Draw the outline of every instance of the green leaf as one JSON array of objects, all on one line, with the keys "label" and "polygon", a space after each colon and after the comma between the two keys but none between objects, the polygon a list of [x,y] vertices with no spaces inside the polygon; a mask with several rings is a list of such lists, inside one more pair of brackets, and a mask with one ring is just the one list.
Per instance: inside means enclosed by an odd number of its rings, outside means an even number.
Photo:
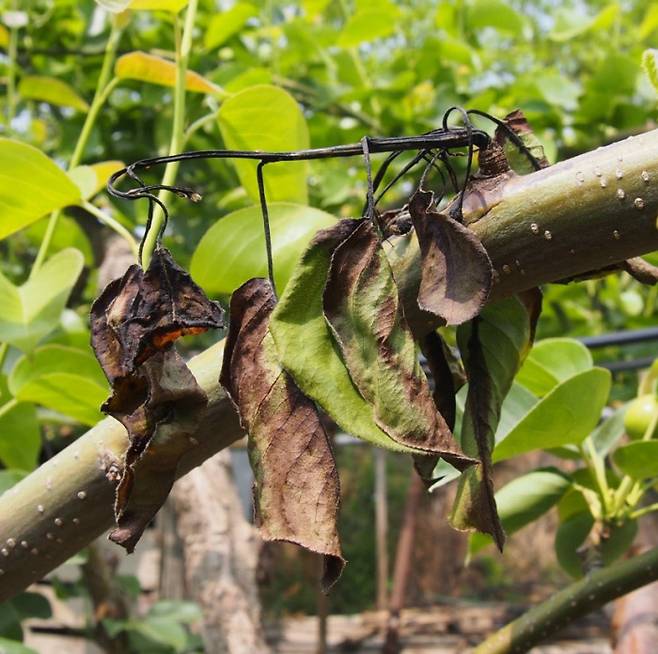
[{"label": "green leaf", "polygon": [[2,214],[0,221],[0,240],[32,223],[48,213],[79,201],[80,193],[78,188],[58,166],[39,150],[29,145],[6,138],[0,138],[0,210]]},{"label": "green leaf", "polygon": [[124,167],[124,163],[116,160],[109,160],[90,165],[77,166],[67,173],[80,190],[82,200],[89,199],[105,188],[108,180],[113,173]]},{"label": "green leaf", "polygon": [[14,469],[8,470],[0,470],[0,495],[8,490],[24,478],[29,474],[27,471]]},{"label": "green leaf", "polygon": [[336,227],[320,232],[303,255],[273,313],[270,322],[270,330],[276,346],[281,364],[292,376],[302,392],[316,402],[344,431],[369,442],[395,451],[416,452],[395,442],[375,424],[372,408],[357,391],[341,358],[323,314],[322,297],[332,254],[342,239],[334,233],[342,223],[338,223]]},{"label": "green leaf", "polygon": [[11,373],[9,380],[10,390],[17,399],[24,401],[31,401],[73,418],[84,424],[93,425],[103,418],[99,407],[107,397],[109,390],[108,385],[97,361],[91,353],[73,348],[59,345],[46,345],[19,359]]},{"label": "green leaf", "polygon": [[[60,215],[55,232],[53,233],[49,248],[50,252],[54,253],[69,248],[74,248],[82,253],[85,265],[91,267],[95,266],[94,254],[88,236],[75,219],[65,215]],[[37,248],[43,239],[49,222],[45,216],[31,225],[23,232],[27,239]]]},{"label": "green leaf", "polygon": [[638,35],[641,40],[645,39],[653,33],[658,27],[658,3],[652,3],[648,8],[639,28]]},{"label": "green leaf", "polygon": [[171,621],[167,618],[154,618],[148,617],[142,620],[130,620],[127,626],[127,630],[135,632],[155,643],[173,648],[177,652],[182,652],[185,648],[187,641],[187,635],[185,630],[180,624]]},{"label": "green leaf", "polygon": [[[176,65],[172,61],[140,51],[134,51],[121,56],[117,60],[115,64],[115,75],[120,79],[130,79],[168,87],[175,87],[176,77]],[[185,78],[186,82],[185,87],[187,91],[209,94],[222,94],[222,89],[194,71],[188,70]]]},{"label": "green leaf", "polygon": [[185,601],[167,600],[163,600],[154,604],[150,609],[148,614],[149,618],[157,618],[166,619],[180,623],[191,623],[196,622],[202,619],[203,614],[199,606],[193,602]]},{"label": "green leaf", "polygon": [[583,573],[582,565],[582,561],[578,551],[585,541],[594,523],[593,519],[590,512],[574,514],[565,521],[560,523],[557,530],[554,544],[557,560],[561,567],[571,576],[577,578],[581,577]]},{"label": "green leaf", "polygon": [[46,102],[54,105],[71,107],[81,112],[86,112],[89,108],[88,103],[67,83],[57,78],[42,76],[23,76],[18,86],[18,91],[22,98]]},{"label": "green leaf", "polygon": [[[553,448],[569,444],[577,445],[584,440],[597,424],[608,397],[611,384],[610,372],[599,367],[577,374],[556,386],[539,402],[526,415],[495,448],[493,455],[493,461],[500,461],[532,450]],[[582,398],[588,398],[585,403]]]},{"label": "green leaf", "polygon": [[258,14],[258,10],[253,4],[245,2],[239,2],[226,11],[214,13],[211,18],[205,34],[204,45],[206,49],[211,50],[220,46],[242,29],[248,20]]},{"label": "green leaf", "polygon": [[[267,277],[267,266],[261,209],[255,206],[235,211],[218,220],[203,236],[193,255],[190,267],[192,278],[210,294],[227,295],[252,277]],[[287,284],[302,252],[318,230],[336,223],[336,218],[328,213],[307,206],[289,203],[275,202],[268,205],[275,275],[277,289],[281,292]]]},{"label": "green leaf", "polygon": [[60,251],[50,258],[33,277],[17,288],[0,273],[0,340],[15,346],[24,351],[30,351],[45,336],[57,327],[61,313],[65,306],[72,289],[79,276],[83,266],[83,256],[79,251],[71,248]]},{"label": "green leaf", "polygon": [[[230,149],[277,151],[304,149],[309,147],[309,136],[307,124],[300,107],[294,98],[284,90],[270,85],[256,85],[242,91],[224,101],[218,113],[219,126],[225,146]],[[308,165],[304,162],[275,163],[265,167],[264,175],[267,202],[286,201],[306,204],[308,200],[306,178]],[[237,160],[234,164],[242,185],[253,200],[259,201],[255,161]]]},{"label": "green leaf", "polygon": [[658,476],[658,441],[654,440],[647,441],[638,441],[629,443],[618,448],[613,455],[613,461],[623,473],[635,479],[645,479]]},{"label": "green leaf", "polygon": [[466,17],[467,23],[470,29],[476,31],[486,27],[490,27],[513,36],[521,36],[526,23],[526,21],[523,16],[512,8],[508,3],[501,0],[474,0],[468,4]]},{"label": "green leaf", "polygon": [[[16,405],[12,400],[5,377],[3,374],[0,378],[0,460],[6,468],[15,468],[21,471],[30,471],[36,467],[41,446],[41,436],[35,408],[32,404],[20,402]],[[14,483],[19,480],[14,476],[5,478],[5,483]],[[8,487],[0,488],[0,492],[4,492]]]},{"label": "green leaf", "polygon": [[12,640],[5,639],[0,637],[0,654],[40,654],[35,650],[26,646],[19,642]]},{"label": "green leaf", "polygon": [[594,363],[588,348],[578,341],[566,338],[549,338],[536,343],[528,355],[515,380],[537,396],[543,397],[559,383],[578,373],[591,369]]},{"label": "green leaf", "polygon": [[11,601],[15,609],[22,618],[32,618],[47,619],[53,616],[49,600],[42,594],[34,592],[23,592],[11,599]]},{"label": "green leaf", "polygon": [[[498,511],[504,530],[508,535],[513,533],[540,517],[556,504],[562,497],[571,484],[570,478],[556,468],[542,468],[518,477],[500,489],[495,496]],[[473,533],[470,538],[469,551],[471,555],[476,553],[484,547],[492,542],[491,537],[480,533]]]},{"label": "green leaf", "polygon": [[399,16],[399,9],[391,3],[382,2],[380,6],[369,7],[357,10],[347,21],[341,30],[336,43],[339,47],[350,48],[378,39],[384,38],[394,33]]},{"label": "green leaf", "polygon": [[178,13],[188,4],[189,0],[131,0],[129,3],[129,9],[136,11],[142,10],[149,11],[166,11],[174,14]]},{"label": "green leaf", "polygon": [[553,28],[549,34],[549,38],[554,41],[563,42],[581,36],[591,30],[601,30],[608,29],[615,21],[619,12],[619,7],[615,2],[600,11],[595,17],[589,17],[580,10],[568,8],[562,8],[557,11]]},{"label": "green leaf", "polygon": [[625,433],[624,418],[628,405],[625,405],[618,409],[610,416],[601,422],[592,433],[589,438],[593,441],[594,447],[599,456],[605,457],[610,450],[621,438]]},{"label": "green leaf", "polygon": [[651,49],[647,49],[642,56],[642,66],[655,91],[658,92],[658,63],[657,59],[658,51]]}]

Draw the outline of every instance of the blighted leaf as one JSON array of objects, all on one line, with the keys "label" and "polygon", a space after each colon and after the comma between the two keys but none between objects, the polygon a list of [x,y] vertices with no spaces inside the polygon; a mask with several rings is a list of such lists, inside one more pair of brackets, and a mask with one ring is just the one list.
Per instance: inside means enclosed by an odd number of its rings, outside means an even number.
[{"label": "blighted leaf", "polygon": [[496,129],[495,140],[504,148],[508,160],[513,169],[520,173],[528,173],[536,169],[549,167],[550,163],[545,154],[543,146],[532,130],[528,121],[523,111],[517,109],[508,114],[503,121],[507,126],[518,138],[526,149],[534,158],[536,162],[531,162],[526,154],[522,152],[517,143],[513,142],[509,132],[500,126]]},{"label": "blighted leaf", "polygon": [[130,445],[126,453],[123,475],[116,490],[115,507],[117,526],[110,534],[110,539],[124,547],[131,552],[148,524],[153,518],[166,499],[176,478],[176,471],[180,458],[195,445],[192,436],[198,427],[207,403],[207,397],[184,362],[171,344],[149,358],[138,370],[128,383],[122,383],[104,406],[104,411],[121,422],[128,431]]},{"label": "blighted leaf", "polygon": [[324,556],[325,568],[322,584],[327,591],[338,578],[344,566],[336,524],[340,498],[339,483],[333,452],[316,407],[299,389],[278,362],[268,327],[275,300],[271,285],[265,279],[253,279],[241,286],[232,296],[230,310],[231,325],[225,351],[220,381],[237,407],[242,423],[249,435],[249,453],[255,477],[254,490],[257,519],[261,534],[267,540],[281,540],[295,543]]},{"label": "blighted leaf", "polygon": [[456,529],[469,530],[475,529],[491,535],[499,548],[503,547],[505,536],[497,513],[491,471],[491,456],[503,401],[530,346],[532,330],[531,317],[524,304],[516,298],[511,298],[489,306],[474,320],[458,329],[458,342],[469,379],[469,385],[461,433],[461,444],[465,453],[480,459],[480,465],[465,471],[461,476],[457,494],[450,518],[451,523]]},{"label": "blighted leaf", "polygon": [[410,198],[409,209],[421,250],[421,278],[417,304],[422,310],[430,312],[443,319],[446,324],[460,324],[471,319],[479,313],[487,300],[491,288],[493,271],[490,259],[478,238],[471,230],[433,208],[433,193],[420,189]]},{"label": "blighted leaf", "polygon": [[132,551],[143,530],[165,500],[174,481],[179,458],[194,445],[191,437],[197,427],[208,399],[175,349],[172,343],[180,336],[222,326],[223,318],[220,306],[209,300],[183,269],[176,265],[167,249],[157,248],[146,273],[137,265],[131,266],[123,276],[109,284],[92,306],[91,317],[92,344],[103,369],[113,388],[113,395],[101,408],[126,426],[130,444],[125,456],[123,475],[116,490],[115,513],[118,527],[110,535],[111,539]]},{"label": "blighted leaf", "polygon": [[192,279],[189,274],[174,262],[169,251],[164,248],[157,248],[146,273],[137,265],[132,265],[121,278],[111,282],[93,304],[91,311],[92,343],[97,356],[110,382],[130,375],[138,365],[179,337],[188,334],[197,334],[213,328],[223,327],[223,312],[219,304],[210,301]]},{"label": "blighted leaf", "polygon": [[333,255],[323,297],[324,314],[342,354],[351,378],[362,397],[373,407],[375,423],[395,441],[413,448],[441,456],[462,470],[473,462],[462,454],[442,416],[437,412],[426,378],[418,360],[417,347],[404,318],[398,299],[398,291],[387,259],[374,226],[370,221],[361,221],[351,235],[337,247]]},{"label": "blighted leaf", "polygon": [[396,451],[411,453],[418,451],[392,440],[374,421],[372,406],[364,400],[355,387],[344,364],[323,313],[322,296],[333,252],[359,225],[358,221],[347,219],[336,223],[333,227],[319,231],[303,255],[272,315],[270,322],[270,330],[276,346],[279,361],[305,395],[317,403],[344,431],[373,444]]}]

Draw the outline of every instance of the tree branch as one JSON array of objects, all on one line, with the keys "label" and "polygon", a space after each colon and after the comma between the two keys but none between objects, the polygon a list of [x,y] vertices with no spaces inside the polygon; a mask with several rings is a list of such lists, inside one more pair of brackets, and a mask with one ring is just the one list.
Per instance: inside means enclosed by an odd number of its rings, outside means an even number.
[{"label": "tree branch", "polygon": [[[498,298],[541,284],[583,274],[658,249],[656,218],[658,211],[658,129],[589,153],[526,176],[500,180],[489,189],[477,188],[465,197],[464,212],[469,225],[481,238],[498,272],[493,297]],[[8,599],[66,560],[112,526],[114,485],[119,477],[127,442],[124,428],[108,417],[59,454],[0,497],[0,601]],[[211,400],[196,438],[200,442],[182,461],[179,470],[182,475],[241,436],[236,414],[217,382],[223,343],[219,343],[190,361],[191,370]],[[410,268],[419,270],[417,252]]]}]

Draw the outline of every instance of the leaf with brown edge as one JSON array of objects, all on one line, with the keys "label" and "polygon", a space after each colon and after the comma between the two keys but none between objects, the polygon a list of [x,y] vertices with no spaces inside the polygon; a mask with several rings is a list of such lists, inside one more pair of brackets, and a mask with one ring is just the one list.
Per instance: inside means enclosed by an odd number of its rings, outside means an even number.
[{"label": "leaf with brown edge", "polygon": [[525,303],[515,297],[487,306],[480,315],[457,330],[458,343],[469,379],[469,384],[461,432],[461,444],[465,454],[478,458],[480,463],[462,473],[450,518],[451,525],[460,530],[477,530],[491,535],[501,551],[505,538],[496,508],[491,470],[492,466],[491,455],[494,444],[494,435],[499,422],[502,403],[530,347],[537,311],[536,294],[533,302]]},{"label": "leaf with brown edge", "polygon": [[397,288],[387,259],[374,226],[368,221],[362,221],[356,230],[334,250],[323,298],[324,313],[355,386],[363,398],[372,405],[376,424],[396,442],[432,454],[438,454],[461,470],[474,462],[461,452],[444,420],[436,410],[426,378],[418,360],[418,351],[399,304]]},{"label": "leaf with brown edge", "polygon": [[440,317],[448,326],[461,324],[478,315],[488,298],[492,283],[493,271],[489,256],[476,235],[471,230],[433,208],[434,193],[419,189],[409,200],[409,210],[420,247],[421,257],[421,277],[417,303],[421,309]]},{"label": "leaf with brown edge", "polygon": [[340,500],[339,479],[331,446],[315,405],[301,392],[292,379],[280,366],[269,330],[270,317],[275,305],[275,296],[270,283],[263,279],[252,279],[236,290],[231,297],[229,335],[225,349],[220,381],[237,407],[242,424],[248,432],[249,454],[255,477],[254,492],[257,520],[261,534],[266,540],[291,542],[323,555],[325,567],[322,584],[325,592],[336,582],[344,566],[337,529],[337,517]]},{"label": "leaf with brown edge", "polygon": [[111,281],[91,307],[92,346],[111,384],[117,379],[131,374],[139,364],[183,335],[201,333],[210,328],[219,328],[223,326],[223,312],[220,306],[207,298],[200,287],[194,283],[189,274],[174,262],[169,251],[159,247],[154,253],[149,267],[145,272],[137,265],[130,266],[122,278]]},{"label": "leaf with brown edge", "polygon": [[116,489],[115,508],[117,527],[110,534],[109,538],[132,552],[142,533],[165,501],[176,478],[178,463],[182,456],[195,445],[192,436],[199,426],[208,399],[187,366],[172,345],[148,359],[130,379],[121,381],[113,396],[104,406],[104,410],[122,423],[129,432],[130,445],[126,453],[123,475]]}]

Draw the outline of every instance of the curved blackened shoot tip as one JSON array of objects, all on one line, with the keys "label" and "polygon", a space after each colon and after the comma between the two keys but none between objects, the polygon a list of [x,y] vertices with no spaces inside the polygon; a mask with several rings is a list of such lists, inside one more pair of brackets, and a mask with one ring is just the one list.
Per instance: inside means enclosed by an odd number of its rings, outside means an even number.
[{"label": "curved blackened shoot tip", "polygon": [[471,176],[474,149],[473,132],[473,126],[469,116],[468,112],[461,107],[457,106],[453,106],[446,111],[443,118],[443,130],[449,130],[448,123],[449,115],[456,110],[462,117],[467,132],[468,150],[465,178],[459,194],[459,198],[457,207],[459,219],[463,222],[463,203],[466,189],[470,180]]},{"label": "curved blackened shoot tip", "polygon": [[470,115],[476,115],[489,120],[505,131],[510,140],[528,160],[535,170],[541,170],[543,167],[539,160],[533,155],[531,151],[515,131],[511,128],[509,124],[483,111],[473,109],[466,112]]},{"label": "curved blackened shoot tip", "polygon": [[270,225],[263,174],[263,169],[267,162],[261,160],[258,164],[256,169],[260,204],[261,210],[265,243],[267,261],[268,277],[272,287],[275,298],[277,297],[276,286],[274,276],[273,258]]},{"label": "curved blackened shoot tip", "polygon": [[[439,152],[434,155],[424,169],[418,184],[418,190],[425,190],[425,183],[430,171],[435,168],[435,161],[439,158],[441,153]],[[441,192],[438,196],[434,198],[434,202],[437,207],[443,196],[445,193],[446,181],[442,171],[439,170],[441,175],[442,183],[442,187]]]}]

